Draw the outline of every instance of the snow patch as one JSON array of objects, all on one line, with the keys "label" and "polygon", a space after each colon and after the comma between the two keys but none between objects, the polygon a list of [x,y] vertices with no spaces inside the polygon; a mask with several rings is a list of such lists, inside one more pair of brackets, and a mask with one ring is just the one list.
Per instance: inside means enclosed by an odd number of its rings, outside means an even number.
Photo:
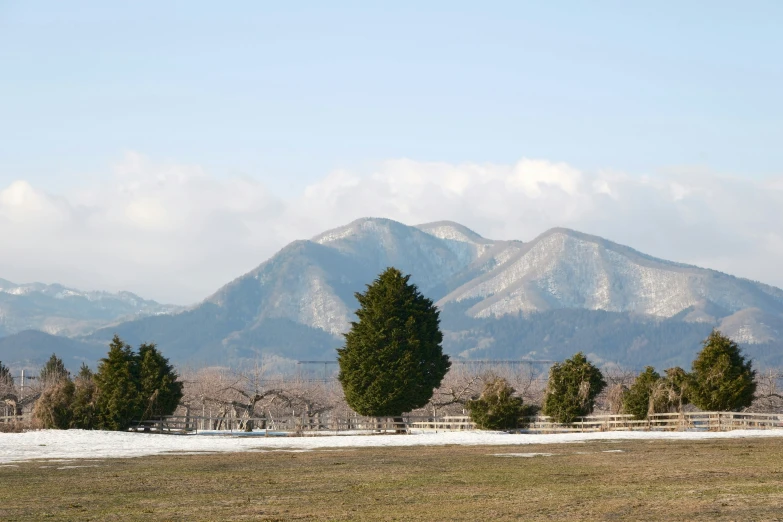
[{"label": "snow patch", "polygon": [[530,458],[542,456],[543,457],[550,457],[555,454],[549,453],[497,453],[492,456],[501,457],[513,457]]},{"label": "snow patch", "polygon": [[44,430],[21,433],[0,434],[0,465],[33,460],[129,458],[177,452],[241,452],[267,450],[309,450],[327,448],[390,447],[460,445],[473,446],[503,446],[543,444],[578,443],[589,441],[656,440],[700,440],[775,437],[783,438],[783,429],[764,430],[738,430],[727,432],[610,432],[543,434],[515,434],[475,431],[414,433],[410,435],[365,435],[318,437],[228,437],[191,435],[176,436],[153,434],[73,430]]}]

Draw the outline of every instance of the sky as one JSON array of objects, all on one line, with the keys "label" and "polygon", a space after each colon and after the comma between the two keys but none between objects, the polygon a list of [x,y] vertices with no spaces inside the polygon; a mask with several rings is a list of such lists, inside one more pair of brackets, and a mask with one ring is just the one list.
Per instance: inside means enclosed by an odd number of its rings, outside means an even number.
[{"label": "sky", "polygon": [[409,224],[445,219],[456,220],[488,238],[529,240],[551,227],[564,226],[605,237],[649,254],[783,286],[783,95],[783,3],[775,1],[545,2],[235,2],[218,7],[214,2],[72,2],[0,0],[0,278],[18,282],[55,282],[82,289],[129,290],[163,302],[191,305],[265,260],[286,244],[366,216],[388,217]]}]

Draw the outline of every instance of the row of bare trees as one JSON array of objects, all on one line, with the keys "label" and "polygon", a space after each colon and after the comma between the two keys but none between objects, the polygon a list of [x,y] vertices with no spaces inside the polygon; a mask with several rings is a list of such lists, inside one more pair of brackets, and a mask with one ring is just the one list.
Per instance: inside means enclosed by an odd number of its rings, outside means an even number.
[{"label": "row of bare trees", "polygon": [[[349,418],[352,413],[346,403],[338,380],[329,378],[317,379],[272,373],[267,365],[260,363],[242,370],[216,367],[182,371],[181,378],[185,385],[179,414],[203,419],[201,427],[208,429],[223,429],[229,420],[245,428],[266,427],[263,423],[254,425],[247,422],[257,418],[257,424],[285,418],[301,418],[300,427],[307,429],[323,426],[328,418]],[[543,369],[525,365],[501,365],[454,365],[425,407],[411,413],[415,415],[434,417],[464,414],[467,401],[479,395],[485,383],[500,378],[505,379],[528,404],[541,404],[546,390],[547,374]],[[622,398],[637,376],[637,371],[618,368],[603,369],[607,386],[596,402],[596,413],[619,413],[622,408]],[[748,411],[762,413],[783,412],[783,370],[774,369],[759,372],[757,378],[757,398]]]},{"label": "row of bare trees", "polygon": [[[329,418],[349,419],[353,414],[344,399],[342,388],[337,380],[328,376],[316,380],[310,376],[298,376],[275,371],[275,366],[261,362],[242,369],[215,367],[182,370],[180,378],[184,384],[183,396],[178,413],[201,420],[199,427],[203,429],[224,429],[229,421],[240,428],[267,427],[264,423],[274,422],[278,419],[298,419],[298,429],[316,429],[327,425]],[[467,401],[479,395],[487,382],[500,378],[505,379],[528,404],[541,405],[546,390],[547,376],[546,369],[530,365],[483,365],[455,364],[448,373],[428,404],[411,414],[429,417],[438,417],[464,414]],[[783,413],[783,369],[769,369],[757,372],[756,399],[747,411],[761,413]],[[603,370],[607,386],[596,402],[596,413],[619,413],[622,408],[622,398],[637,376],[637,371],[616,367]],[[13,416],[19,407],[17,387],[12,378],[0,381],[0,413]],[[42,379],[30,383],[26,395],[35,398],[46,385]]]}]

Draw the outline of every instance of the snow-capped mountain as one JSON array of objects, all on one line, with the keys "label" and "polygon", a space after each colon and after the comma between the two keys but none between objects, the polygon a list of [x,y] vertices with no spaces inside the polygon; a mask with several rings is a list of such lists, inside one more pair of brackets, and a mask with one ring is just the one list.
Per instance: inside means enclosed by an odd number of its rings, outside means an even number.
[{"label": "snow-capped mountain", "polygon": [[346,331],[356,305],[352,294],[369,282],[385,267],[394,266],[411,275],[421,290],[443,306],[450,303],[471,303],[464,314],[476,318],[498,317],[512,314],[571,308],[640,314],[661,318],[670,318],[685,313],[684,320],[717,324],[724,318],[746,309],[763,310],[776,316],[783,313],[783,290],[709,270],[654,258],[601,238],[565,229],[552,229],[529,242],[488,240],[456,223],[442,222],[410,227],[389,220],[362,219],[340,228],[326,232],[308,241],[296,242],[253,271],[220,290],[206,301],[219,305],[229,303],[233,294],[248,286],[257,287],[259,292],[253,296],[260,317],[281,317],[335,334]]},{"label": "snow-capped mountain", "polygon": [[0,336],[9,335],[26,330],[38,330],[53,334],[68,336],[85,334],[104,326],[120,321],[156,314],[173,313],[180,308],[170,305],[163,305],[151,300],[145,300],[130,292],[111,293],[91,291],[87,292],[65,287],[61,285],[36,283],[26,284],[16,284],[0,278]]},{"label": "snow-capped mountain", "polygon": [[390,265],[412,275],[411,280],[440,306],[445,349],[455,357],[486,359],[560,359],[581,350],[602,361],[629,365],[688,364],[713,326],[721,328],[745,346],[751,356],[770,364],[783,364],[783,290],[710,270],[655,258],[601,238],[566,229],[553,229],[528,242],[489,240],[459,224],[447,221],[410,226],[386,219],[364,218],[312,238],[293,242],[252,271],[232,281],[199,304],[175,315],[152,315],[99,330],[85,340],[105,344],[115,332],[132,345],[147,341],[157,342],[174,361],[193,363],[225,363],[272,354],[291,359],[333,359],[358,305],[354,296]]}]

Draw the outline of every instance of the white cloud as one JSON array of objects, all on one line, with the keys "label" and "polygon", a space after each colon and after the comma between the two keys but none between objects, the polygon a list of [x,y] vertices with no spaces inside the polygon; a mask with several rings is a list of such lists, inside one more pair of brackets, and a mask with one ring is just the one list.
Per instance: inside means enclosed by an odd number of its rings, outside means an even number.
[{"label": "white cloud", "polygon": [[711,176],[704,173],[669,173],[650,178],[612,172],[586,173],[563,163],[524,159],[513,165],[426,163],[409,160],[390,160],[371,172],[334,171],[290,200],[282,200],[255,179],[239,177],[217,178],[197,166],[154,162],[139,154],[129,152],[102,183],[65,194],[49,194],[21,179],[0,190],[0,277],[20,282],[37,280],[61,283],[81,288],[126,289],[166,302],[189,303],[202,299],[223,284],[253,268],[291,240],[306,238],[364,216],[383,216],[411,224],[446,219],[457,221],[490,238],[529,240],[551,227],[564,226],[599,235],[659,257],[705,266],[783,286],[783,276],[778,267],[783,256],[783,178],[762,182]]}]

